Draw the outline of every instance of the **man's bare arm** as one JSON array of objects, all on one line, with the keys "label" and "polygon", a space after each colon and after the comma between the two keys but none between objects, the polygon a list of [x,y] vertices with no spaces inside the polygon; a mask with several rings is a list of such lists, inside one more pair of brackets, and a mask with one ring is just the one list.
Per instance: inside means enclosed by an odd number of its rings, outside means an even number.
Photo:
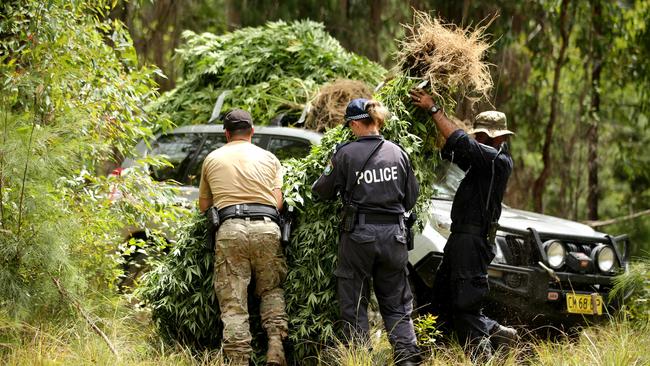
[{"label": "man's bare arm", "polygon": [[276,200],[276,205],[279,211],[280,209],[281,211],[283,202],[283,197],[281,189],[275,188],[277,189],[273,189],[273,194]]},{"label": "man's bare arm", "polygon": [[213,205],[212,199],[200,197],[199,200],[199,206],[200,212],[204,212]]},{"label": "man's bare arm", "polygon": [[[446,139],[455,131],[461,128],[458,126],[446,116],[442,109],[437,112],[432,114],[433,119],[438,129]],[[422,89],[414,89],[410,91],[413,104],[429,112],[435,103],[432,96]]]}]

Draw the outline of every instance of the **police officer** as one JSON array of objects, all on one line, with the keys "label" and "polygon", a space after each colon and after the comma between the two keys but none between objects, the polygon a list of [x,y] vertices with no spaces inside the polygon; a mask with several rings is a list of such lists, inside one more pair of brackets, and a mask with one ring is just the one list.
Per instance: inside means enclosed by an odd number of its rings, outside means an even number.
[{"label": "police officer", "polygon": [[227,144],[209,154],[203,162],[199,191],[199,201],[201,212],[213,206],[217,207],[220,225],[216,234],[215,257],[215,278],[214,285],[220,308],[223,325],[223,350],[231,365],[248,365],[251,354],[247,289],[253,273],[255,278],[255,294],[260,297],[260,308],[262,324],[269,338],[267,357],[267,365],[286,365],[282,341],[287,335],[288,328],[283,288],[279,287],[286,276],[287,270],[280,243],[280,230],[277,223],[279,210],[282,204],[281,188],[283,177],[280,162],[273,154],[252,144],[251,139],[254,132],[250,113],[235,108],[224,116],[224,125]]},{"label": "police officer", "polygon": [[[460,341],[469,345],[473,356],[490,356],[494,346],[512,344],[517,338],[515,329],[503,326],[482,314],[482,303],[489,290],[487,279],[487,267],[494,257],[493,235],[501,212],[501,203],[513,166],[513,162],[505,143],[508,136],[513,134],[507,127],[505,114],[495,111],[483,112],[476,116],[473,130],[466,133],[451,121],[428,93],[419,88],[410,92],[413,104],[430,112],[439,132],[445,137],[446,143],[441,152],[442,157],[458,165],[466,174],[459,186],[453,201],[451,216],[452,221],[451,232],[444,250],[443,260],[437,272],[434,287],[434,296],[445,319],[450,322]],[[476,138],[471,138],[468,134],[474,134]]]},{"label": "police officer", "polygon": [[412,297],[407,278],[407,264],[408,256],[404,218],[404,212],[412,209],[419,195],[419,187],[406,152],[397,145],[384,139],[379,132],[388,114],[388,110],[375,100],[354,99],[347,106],[345,116],[346,123],[358,140],[338,146],[328,166],[311,188],[320,199],[333,199],[340,193],[344,206],[338,256],[338,265],[335,271],[340,312],[344,325],[344,334],[347,340],[367,342],[369,329],[367,309],[370,294],[369,285],[371,278],[389,339],[394,349],[394,357],[397,365],[417,365],[420,360],[411,316],[412,306]]}]

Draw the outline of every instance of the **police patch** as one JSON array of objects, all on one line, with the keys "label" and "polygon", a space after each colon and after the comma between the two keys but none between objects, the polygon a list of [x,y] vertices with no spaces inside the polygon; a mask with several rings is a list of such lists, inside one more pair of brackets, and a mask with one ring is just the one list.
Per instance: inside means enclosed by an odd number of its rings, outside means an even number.
[{"label": "police patch", "polygon": [[325,175],[330,175],[332,171],[333,170],[332,165],[330,162],[326,167],[323,173]]}]

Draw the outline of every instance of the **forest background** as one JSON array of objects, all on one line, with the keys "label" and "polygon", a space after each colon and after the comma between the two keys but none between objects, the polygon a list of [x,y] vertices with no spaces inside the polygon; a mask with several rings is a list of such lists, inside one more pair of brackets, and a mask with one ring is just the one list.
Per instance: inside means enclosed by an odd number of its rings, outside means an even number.
[{"label": "forest background", "polygon": [[[157,65],[167,77],[156,77],[162,91],[172,89],[181,73],[181,66],[173,51],[182,43],[182,30],[219,33],[276,20],[310,19],[324,23],[328,31],[346,48],[390,68],[394,65],[394,55],[404,34],[402,25],[411,22],[414,9],[429,11],[447,21],[461,26],[490,24],[487,29],[492,47],[488,56],[495,85],[491,103],[480,106],[479,110],[493,108],[507,113],[509,125],[517,134],[512,143],[515,170],[508,189],[506,203],[512,206],[590,223],[607,232],[632,234],[633,253],[640,255],[650,248],[647,238],[650,233],[650,168],[650,156],[644,153],[650,140],[648,120],[650,72],[647,60],[650,53],[650,7],[646,1],[438,1],[410,0],[264,1],[260,0],[186,1],[158,0],[121,2],[110,15],[127,24],[141,63]],[[635,214],[647,215],[617,223],[606,220]],[[469,119],[468,111],[459,110],[455,114],[463,119]]]},{"label": "forest background", "polygon": [[[650,0],[637,0],[417,1],[376,0],[284,1],[117,0],[71,1],[7,0],[0,2],[0,260],[0,355],[18,358],[17,364],[28,364],[49,351],[73,363],[76,357],[95,360],[106,347],[86,325],[97,322],[119,349],[135,349],[137,360],[146,359],[148,351],[174,364],[175,356],[187,360],[185,353],[169,356],[153,335],[147,347],[138,342],[152,328],[136,314],[120,306],[126,299],[116,296],[115,279],[119,271],[112,256],[122,227],[156,223],[159,230],[172,229],[166,223],[181,220],[186,213],[169,205],[175,193],[151,180],[146,172],[136,172],[119,181],[104,175],[106,156],[129,156],[135,143],[170,125],[172,121],[158,120],[143,110],[162,92],[173,89],[182,75],[182,65],[174,50],[183,44],[182,31],[222,33],[244,27],[261,25],[274,20],[310,19],[321,22],[345,48],[391,68],[405,28],[400,25],[411,21],[414,9],[427,11],[457,25],[486,25],[491,45],[488,56],[495,85],[490,103],[478,107],[506,112],[510,128],[517,132],[510,148],[516,164],[505,202],[510,205],[589,223],[610,234],[630,233],[634,256],[648,257],[650,228],[649,94],[650,90]],[[130,193],[128,199],[115,203],[106,201],[107,193],[117,190]],[[472,117],[461,105],[454,113],[463,119]],[[69,360],[56,352],[69,352]]]}]

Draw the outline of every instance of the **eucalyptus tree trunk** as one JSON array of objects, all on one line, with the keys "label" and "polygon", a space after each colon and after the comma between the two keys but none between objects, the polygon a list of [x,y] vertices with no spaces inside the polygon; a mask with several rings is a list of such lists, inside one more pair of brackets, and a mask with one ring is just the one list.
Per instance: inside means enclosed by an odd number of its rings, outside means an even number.
[{"label": "eucalyptus tree trunk", "polygon": [[382,14],[383,0],[371,0],[370,4],[371,8],[371,29],[372,37],[370,50],[369,54],[370,58],[374,61],[380,61],[380,37],[383,26],[382,21]]},{"label": "eucalyptus tree trunk", "polygon": [[559,24],[561,39],[561,44],[558,56],[555,65],[549,119],[545,131],[542,153],[543,168],[533,185],[533,199],[535,211],[544,212],[543,200],[547,181],[551,173],[552,165],[551,153],[550,149],[553,141],[553,132],[559,111],[559,86],[562,68],[566,58],[566,51],[568,46],[571,29],[571,25],[569,11],[569,6],[570,0],[562,0],[560,11]]},{"label": "eucalyptus tree trunk", "polygon": [[335,11],[337,12],[335,18],[333,22],[333,31],[332,33],[347,50],[352,50],[353,42],[352,38],[350,35],[350,24],[349,20],[350,16],[350,0],[338,0],[338,9]]},{"label": "eucalyptus tree trunk", "polygon": [[599,164],[598,163],[598,135],[600,104],[600,79],[603,62],[602,43],[603,34],[602,29],[602,5],[600,0],[592,2],[592,17],[591,22],[593,35],[591,60],[592,58],[591,83],[590,124],[587,132],[588,154],[588,188],[587,207],[589,220],[598,220],[598,204],[600,192],[599,186],[598,175]]},{"label": "eucalyptus tree trunk", "polygon": [[156,81],[159,85],[161,90],[169,90],[175,87],[174,63],[171,60],[171,51],[177,47],[180,39],[180,28],[179,15],[182,11],[182,3],[178,1],[168,0],[160,0],[152,3],[153,7],[152,11],[143,19],[149,24],[145,27],[149,29],[150,37],[143,46],[143,54],[155,64],[162,68],[168,77],[164,77],[156,76]]},{"label": "eucalyptus tree trunk", "polygon": [[160,68],[167,77],[156,75],[155,79],[159,86],[161,91],[169,90],[175,88],[176,73],[174,62],[171,57],[173,50],[177,47],[180,40],[180,34],[183,29],[180,23],[183,18],[183,2],[171,0],[159,0],[139,3],[134,1],[122,1],[111,13],[110,18],[119,19],[125,23],[132,38],[135,49],[142,64],[153,64]]},{"label": "eucalyptus tree trunk", "polygon": [[226,0],[225,9],[226,7],[226,18],[227,30],[232,31],[241,27],[241,13],[240,13],[242,5],[241,5],[239,0]]}]

